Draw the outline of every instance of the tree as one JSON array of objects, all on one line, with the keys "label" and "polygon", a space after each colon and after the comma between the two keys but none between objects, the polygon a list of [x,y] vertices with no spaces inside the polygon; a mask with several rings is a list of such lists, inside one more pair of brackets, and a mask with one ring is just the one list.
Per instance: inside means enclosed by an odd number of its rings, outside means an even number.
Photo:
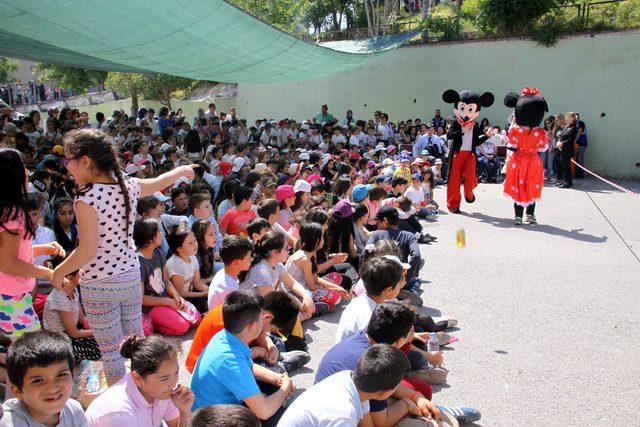
[{"label": "tree", "polygon": [[132,115],[135,115],[139,107],[138,99],[144,88],[145,80],[145,75],[136,73],[109,72],[105,81],[105,87],[125,97],[131,97],[131,109]]},{"label": "tree", "polygon": [[57,80],[61,87],[70,89],[77,93],[85,93],[90,88],[104,81],[107,75],[107,71],[88,70],[90,69],[69,67],[55,64],[37,63],[34,71],[41,73],[41,80]]},{"label": "tree", "polygon": [[525,34],[534,26],[538,19],[553,9],[567,3],[567,0],[477,0],[466,2],[462,6],[463,12],[471,12],[473,7],[476,6],[478,14],[478,21],[483,30],[491,30],[503,35],[514,35]]},{"label": "tree", "polygon": [[0,82],[9,82],[13,80],[15,72],[19,69],[19,63],[15,60],[11,58],[4,57],[0,57]]},{"label": "tree", "polygon": [[285,32],[292,34],[299,32],[303,28],[301,24],[306,20],[307,9],[317,0],[230,0],[231,3],[257,17],[261,20]]},{"label": "tree", "polygon": [[364,8],[367,20],[368,32],[369,37],[373,37],[386,34],[388,25],[391,24],[396,17],[399,9],[399,0],[383,0],[382,5],[380,0],[364,0]]},{"label": "tree", "polygon": [[190,79],[164,74],[145,74],[144,79],[143,94],[146,99],[155,100],[166,106],[171,110],[171,98],[173,93],[177,91],[189,89],[195,81]]}]

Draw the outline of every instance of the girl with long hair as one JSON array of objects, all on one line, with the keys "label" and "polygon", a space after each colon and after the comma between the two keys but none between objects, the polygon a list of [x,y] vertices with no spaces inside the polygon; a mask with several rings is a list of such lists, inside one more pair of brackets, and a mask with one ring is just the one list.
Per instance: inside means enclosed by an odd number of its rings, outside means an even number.
[{"label": "girl with long hair", "polygon": [[148,196],[174,184],[178,178],[185,176],[191,179],[194,175],[193,166],[184,166],[151,179],[124,178],[115,151],[106,134],[98,130],[83,129],[70,132],[65,136],[66,167],[81,188],[75,200],[75,207],[78,232],[81,237],[77,247],[54,271],[50,283],[55,287],[60,288],[65,277],[72,272],[82,268],[81,291],[85,311],[101,350],[105,374],[109,385],[117,382],[125,373],[125,364],[118,351],[119,345],[127,334],[142,333],[142,294],[140,290],[140,267],[133,239],[133,226],[136,216],[138,198]]},{"label": "girl with long hair", "polygon": [[56,199],[53,208],[54,218],[53,229],[57,242],[64,248],[67,253],[71,253],[76,247],[78,243],[78,230],[75,221],[74,203],[72,199],[65,197]]},{"label": "girl with long hair", "polygon": [[[0,180],[3,184],[0,188],[0,314],[4,320],[0,324],[0,333],[12,340],[28,332],[40,330],[40,323],[33,307],[32,293],[36,278],[51,280],[53,271],[46,267],[34,264],[34,257],[42,255],[65,256],[65,250],[56,242],[40,245],[31,245],[31,238],[35,236],[35,227],[30,217],[27,206],[27,189],[28,175],[18,151],[11,149],[0,149]],[[64,289],[62,280],[56,283],[57,289]],[[65,281],[66,289],[70,289],[69,282]]]}]

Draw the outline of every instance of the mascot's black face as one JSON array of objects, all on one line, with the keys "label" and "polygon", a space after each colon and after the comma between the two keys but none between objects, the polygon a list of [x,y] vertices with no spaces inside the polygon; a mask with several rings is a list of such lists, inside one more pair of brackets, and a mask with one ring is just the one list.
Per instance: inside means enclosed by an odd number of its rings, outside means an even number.
[{"label": "mascot's black face", "polygon": [[513,92],[508,93],[504,99],[504,105],[515,110],[515,123],[520,126],[524,126],[532,128],[539,126],[545,115],[548,111],[548,107],[545,99],[540,94],[539,90],[535,88],[524,87],[521,95]]},{"label": "mascot's black face", "polygon": [[464,123],[474,121],[477,119],[480,113],[481,107],[488,107],[492,105],[494,101],[494,97],[492,93],[486,92],[481,95],[475,92],[466,90],[459,93],[456,91],[450,89],[443,93],[442,98],[444,102],[454,104],[454,113],[458,121]]}]

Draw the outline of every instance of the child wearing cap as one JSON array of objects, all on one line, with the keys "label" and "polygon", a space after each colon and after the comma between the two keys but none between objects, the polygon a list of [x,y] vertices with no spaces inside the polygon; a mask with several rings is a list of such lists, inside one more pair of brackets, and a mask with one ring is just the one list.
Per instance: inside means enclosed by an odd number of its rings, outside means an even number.
[{"label": "child wearing cap", "polygon": [[352,190],[351,196],[353,203],[363,203],[365,204],[369,202],[368,196],[370,191],[373,187],[373,185],[367,184],[359,184],[354,186]]},{"label": "child wearing cap", "polygon": [[277,221],[286,231],[291,227],[290,220],[293,215],[291,208],[294,205],[296,197],[296,193],[293,186],[289,185],[280,185],[276,190],[276,200],[278,201],[280,209],[280,213],[279,217]]},{"label": "child wearing cap", "polygon": [[400,177],[405,179],[408,182],[410,182],[412,177],[411,176],[410,164],[410,160],[408,156],[401,156],[400,159],[400,167],[397,168],[393,174],[394,178]]}]

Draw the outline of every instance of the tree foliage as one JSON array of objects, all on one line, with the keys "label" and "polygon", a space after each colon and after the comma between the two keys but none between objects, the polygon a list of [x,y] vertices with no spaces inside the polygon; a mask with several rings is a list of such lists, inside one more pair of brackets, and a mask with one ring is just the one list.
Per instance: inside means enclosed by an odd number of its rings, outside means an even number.
[{"label": "tree foliage", "polygon": [[89,69],[69,67],[55,64],[37,63],[34,71],[41,73],[41,80],[57,80],[61,87],[73,90],[76,93],[85,93],[90,88],[105,80],[107,73],[106,71],[89,70]]},{"label": "tree foliage", "polygon": [[163,74],[146,74],[113,72],[109,72],[105,83],[105,87],[123,96],[132,98],[132,111],[137,111],[139,98],[157,101],[171,109],[171,99],[175,92],[190,89],[196,84],[195,80]]},{"label": "tree foliage", "polygon": [[13,80],[15,72],[19,69],[19,63],[15,60],[11,58],[4,57],[0,57],[0,82],[9,82]]},{"label": "tree foliage", "polygon": [[567,0],[473,0],[464,2],[462,8],[463,13],[473,13],[475,8],[479,24],[484,31],[492,31],[499,34],[508,35],[518,35],[527,33],[532,29],[537,20],[553,9],[566,3]]}]

